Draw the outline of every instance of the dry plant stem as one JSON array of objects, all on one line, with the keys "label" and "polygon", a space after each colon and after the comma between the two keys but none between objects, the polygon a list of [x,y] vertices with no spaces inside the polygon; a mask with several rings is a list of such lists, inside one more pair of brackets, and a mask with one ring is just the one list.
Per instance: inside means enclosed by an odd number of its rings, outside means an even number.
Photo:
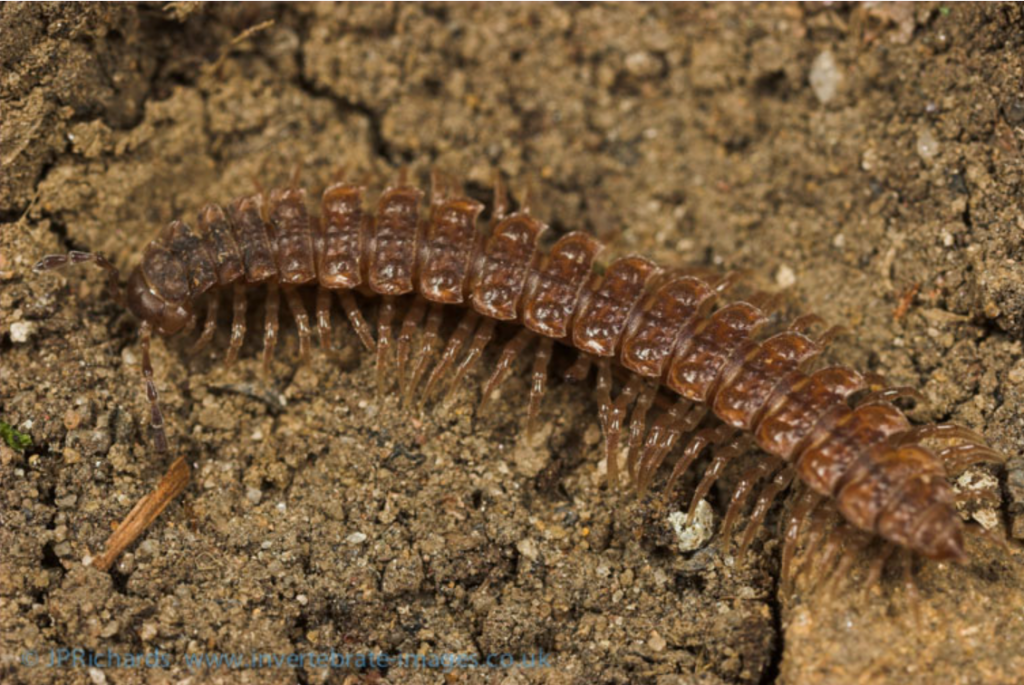
[{"label": "dry plant stem", "polygon": [[172,463],[154,491],[144,496],[121,522],[106,542],[104,553],[93,561],[92,566],[102,571],[108,571],[123,551],[142,535],[176,497],[182,493],[189,481],[191,471],[184,457],[180,457]]}]

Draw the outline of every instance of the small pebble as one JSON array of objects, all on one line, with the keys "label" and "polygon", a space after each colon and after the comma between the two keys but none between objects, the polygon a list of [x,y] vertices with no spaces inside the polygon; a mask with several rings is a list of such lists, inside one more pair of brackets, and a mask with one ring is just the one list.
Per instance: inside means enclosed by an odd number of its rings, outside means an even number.
[{"label": "small pebble", "polygon": [[366,534],[359,532],[355,532],[357,533],[353,533],[346,538],[346,542],[351,545],[357,545],[363,543],[367,538]]},{"label": "small pebble", "polygon": [[663,652],[667,645],[666,640],[656,631],[653,630],[648,640],[648,644],[653,652]]},{"label": "small pebble", "polygon": [[147,539],[140,543],[137,552],[137,556],[143,558],[154,558],[159,550],[159,544],[152,539]]},{"label": "small pebble", "polygon": [[10,324],[10,337],[12,342],[17,343],[27,343],[35,330],[35,324],[31,322],[20,321]]},{"label": "small pebble", "polygon": [[65,413],[63,421],[64,425],[67,430],[73,430],[79,427],[82,422],[82,416],[75,409],[68,409]]},{"label": "small pebble", "polygon": [[687,513],[680,511],[673,512],[668,518],[677,538],[677,546],[680,552],[690,552],[701,548],[710,540],[714,533],[714,514],[713,510],[706,500],[701,500],[697,506],[692,523],[688,526],[686,525]]},{"label": "small pebble", "polygon": [[125,553],[118,561],[118,571],[124,575],[129,575],[134,571],[135,565],[135,561],[134,554],[130,553]]},{"label": "small pebble", "polygon": [[837,92],[842,76],[836,64],[834,56],[831,51],[826,50],[816,56],[812,63],[809,75],[809,82],[815,96],[821,104],[826,104],[834,98]]},{"label": "small pebble", "polygon": [[861,169],[864,171],[871,172],[876,166],[878,162],[878,154],[874,149],[870,148],[862,152],[861,161]]},{"label": "small pebble", "polygon": [[115,635],[119,632],[120,628],[119,624],[116,620],[112,620],[105,625],[101,631],[100,635],[105,638],[109,638]]},{"label": "small pebble", "polygon": [[106,685],[107,681],[105,673],[100,669],[96,667],[90,667],[88,670],[89,677],[94,685]]},{"label": "small pebble", "polygon": [[146,642],[150,641],[156,637],[158,633],[157,624],[152,622],[148,622],[143,624],[139,634],[141,639]]},{"label": "small pebble", "polygon": [[662,70],[662,61],[655,55],[646,51],[638,51],[630,54],[625,58],[625,65],[630,74],[642,78],[649,78],[658,75]]},{"label": "small pebble", "polygon": [[1024,360],[1018,361],[1008,373],[1007,376],[1008,381],[1013,384],[1021,384],[1024,380]]},{"label": "small pebble", "polygon": [[535,541],[529,538],[524,538],[517,543],[517,549],[523,557],[532,561],[538,559],[539,553]]},{"label": "small pebble", "polygon": [[59,509],[69,509],[74,507],[77,502],[77,495],[73,494],[68,494],[70,495],[55,499],[55,503]]},{"label": "small pebble", "polygon": [[931,130],[927,127],[918,132],[916,143],[916,150],[919,156],[926,162],[931,162],[939,153],[939,144]]},{"label": "small pebble", "polygon": [[784,288],[792,286],[796,281],[795,271],[787,265],[782,265],[778,267],[775,277],[776,284]]},{"label": "small pebble", "polygon": [[246,491],[246,498],[254,505],[258,505],[262,498],[262,491],[258,489],[253,487],[249,487]]}]

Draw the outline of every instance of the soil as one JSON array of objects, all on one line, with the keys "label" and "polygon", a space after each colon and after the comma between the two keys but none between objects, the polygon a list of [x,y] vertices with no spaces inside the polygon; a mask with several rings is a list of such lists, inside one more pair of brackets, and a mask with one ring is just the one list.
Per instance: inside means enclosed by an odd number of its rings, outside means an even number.
[{"label": "soil", "polygon": [[[7,3],[0,7],[0,162],[0,419],[32,437],[27,451],[0,446],[0,680],[6,683],[265,682],[724,683],[1016,683],[1024,672],[1024,583],[1018,539],[1024,538],[1024,368],[1020,341],[1024,326],[1024,162],[1024,15],[1019,5],[873,3],[790,5],[220,5],[182,2],[168,5]],[[828,594],[803,574],[792,588],[780,583],[776,510],[742,567],[718,537],[697,552],[678,552],[660,499],[602,487],[601,444],[590,391],[554,380],[536,438],[522,437],[527,381],[520,373],[486,415],[476,412],[480,372],[450,414],[412,412],[392,396],[376,399],[373,363],[350,331],[338,332],[342,359],[299,365],[294,327],[286,326],[270,378],[261,375],[257,334],[230,370],[221,363],[227,333],[208,351],[191,358],[184,340],[155,341],[154,363],[173,450],[165,456],[151,451],[135,321],[104,294],[102,275],[91,266],[35,275],[30,267],[42,254],[78,249],[102,252],[127,274],[159,227],[174,218],[289,177],[296,162],[308,187],[321,188],[339,168],[377,188],[402,164],[424,181],[432,164],[463,176],[471,194],[487,197],[497,168],[557,233],[583,227],[608,242],[610,255],[641,251],[665,264],[745,270],[754,285],[784,292],[788,308],[814,312],[853,331],[832,347],[831,358],[917,388],[928,398],[914,417],[970,425],[1012,459],[997,474],[999,505],[989,504],[1009,546],[972,534],[969,564],[916,564],[917,601],[894,573],[867,594],[844,586]],[[539,668],[291,667],[189,670],[183,656],[192,653],[548,654]],[[112,530],[181,453],[195,469],[188,489],[107,574],[88,565]],[[168,668],[104,668],[107,654],[164,654]],[[51,650],[78,648],[92,665],[49,668]],[[720,516],[728,491],[710,498]]]}]

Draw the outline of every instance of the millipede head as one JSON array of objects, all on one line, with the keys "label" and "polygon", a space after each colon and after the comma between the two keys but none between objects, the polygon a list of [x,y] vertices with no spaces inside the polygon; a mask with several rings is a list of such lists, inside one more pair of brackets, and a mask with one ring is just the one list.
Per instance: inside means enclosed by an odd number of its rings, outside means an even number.
[{"label": "millipede head", "polygon": [[130,275],[127,288],[127,306],[136,317],[143,321],[151,323],[158,334],[168,336],[179,332],[185,328],[195,316],[187,300],[179,304],[173,303],[161,297],[147,281],[141,268],[136,268]]}]

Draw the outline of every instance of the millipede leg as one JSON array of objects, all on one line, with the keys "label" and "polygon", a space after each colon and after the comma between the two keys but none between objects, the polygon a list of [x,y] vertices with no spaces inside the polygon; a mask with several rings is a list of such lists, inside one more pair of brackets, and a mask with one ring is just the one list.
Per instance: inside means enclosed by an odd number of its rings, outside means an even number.
[{"label": "millipede leg", "polygon": [[788,466],[777,473],[772,480],[760,493],[750,517],[737,553],[737,559],[741,561],[764,521],[770,508],[778,494],[785,490],[789,487],[796,475],[795,469]]},{"label": "millipede leg", "polygon": [[963,426],[946,423],[924,425],[915,427],[904,433],[896,439],[895,446],[917,443],[932,438],[948,439],[955,438],[980,444],[985,444],[984,437],[972,430]]},{"label": "millipede leg", "polygon": [[[804,560],[800,567],[795,570],[795,576],[799,576],[806,569],[812,569],[816,565],[821,565],[812,563],[820,545],[825,539],[825,529],[833,510],[827,507],[816,509],[811,515]],[[816,582],[813,573],[810,578],[812,585]]]},{"label": "millipede leg", "polygon": [[916,583],[913,576],[913,553],[908,549],[902,548],[900,554],[900,562],[902,566],[902,574],[905,594],[912,613],[915,625],[920,628],[922,623],[921,608],[921,597]]},{"label": "millipede leg", "polygon": [[772,474],[778,466],[777,462],[766,459],[759,459],[756,463],[741,474],[737,485],[730,498],[730,503],[721,527],[721,537],[727,544],[730,538],[732,529],[739,514],[745,505],[747,500],[753,491],[753,487],[763,478]]},{"label": "millipede leg", "polygon": [[610,416],[613,411],[611,396],[612,381],[610,361],[602,358],[597,364],[597,380],[594,393],[597,399],[599,419],[604,437],[607,473],[607,479],[610,484],[616,483],[618,479],[618,460],[615,452],[618,440],[618,431],[613,432]]},{"label": "millipede leg", "polygon": [[787,519],[784,530],[784,543],[781,561],[781,577],[784,583],[789,585],[795,576],[790,571],[800,532],[804,522],[807,518],[823,499],[821,495],[811,490],[805,490],[797,500],[791,513]]},{"label": "millipede leg", "polygon": [[637,463],[640,453],[640,448],[646,425],[646,416],[656,397],[658,390],[658,384],[647,381],[634,407],[629,426],[629,448],[627,462],[627,468],[631,480],[635,485],[637,478]]},{"label": "millipede leg", "polygon": [[598,378],[596,390],[599,406],[599,418],[604,436],[608,481],[613,484],[618,482],[618,455],[622,428],[627,409],[639,391],[641,380],[639,376],[632,375],[618,398],[613,402],[611,398],[612,383],[610,361],[606,359],[598,363]]},{"label": "millipede leg", "polygon": [[533,436],[537,418],[540,411],[541,401],[546,391],[548,374],[548,368],[553,349],[553,339],[545,337],[541,337],[534,357],[531,378],[531,383],[526,428],[527,436]]},{"label": "millipede leg", "polygon": [[[844,541],[850,534],[850,529],[844,523],[834,527],[827,536],[819,557],[811,566],[811,582],[813,587],[821,589],[827,598],[827,590],[830,578],[827,574],[834,574],[837,570],[834,564],[836,557],[840,550]],[[810,554],[807,561],[810,565]]]},{"label": "millipede leg", "polygon": [[416,298],[407,312],[400,329],[396,345],[396,370],[398,378],[400,393],[403,397],[407,396],[410,376],[408,372],[408,364],[410,356],[413,336],[420,325],[426,311],[426,301],[420,298]]},{"label": "millipede leg", "polygon": [[376,366],[377,395],[378,399],[382,397],[386,388],[387,369],[392,341],[392,324],[395,312],[395,301],[393,296],[384,296],[378,314],[378,334]]},{"label": "millipede leg", "polygon": [[[679,479],[685,475],[705,447],[718,445],[733,435],[736,430],[726,424],[717,427],[704,429],[694,435],[685,449],[683,455],[674,466],[665,488],[665,499],[669,497]],[[679,435],[689,431],[681,426],[676,430]],[[661,454],[658,459],[655,469],[667,455]],[[700,406],[690,411],[692,413],[699,410],[703,413],[704,407]],[[653,476],[653,472],[649,472],[646,477],[648,483]]]},{"label": "millipede leg", "polygon": [[877,391],[886,389],[889,385],[889,384],[885,376],[876,372],[864,372],[862,375],[866,382],[868,387],[872,391]]},{"label": "millipede leg", "polygon": [[694,492],[688,512],[687,525],[691,525],[698,503],[708,494],[726,466],[735,458],[747,450],[750,444],[750,436],[742,435],[715,452],[715,457],[704,473],[702,478]]},{"label": "millipede leg", "polygon": [[803,334],[808,334],[816,327],[823,326],[827,323],[819,314],[809,313],[800,316],[794,319],[788,326],[788,330]]},{"label": "millipede leg", "polygon": [[524,214],[530,214],[532,210],[537,193],[535,186],[527,178],[522,184],[521,200],[519,204],[519,209],[518,211]]},{"label": "millipede leg", "polygon": [[434,352],[440,346],[441,338],[439,332],[444,316],[444,309],[442,305],[436,303],[431,305],[427,318],[424,332],[413,363],[413,372],[408,382],[404,400],[406,404],[410,403],[413,395],[428,367]]},{"label": "millipede leg", "polygon": [[852,536],[848,537],[845,543],[842,555],[834,569],[831,578],[827,580],[823,590],[824,597],[828,599],[834,597],[837,591],[842,588],[843,580],[847,578],[849,571],[857,559],[864,551],[867,546],[868,540],[857,530]]},{"label": "millipede leg", "polygon": [[330,291],[322,287],[318,287],[316,299],[316,314],[319,343],[322,351],[328,355],[332,355],[334,351],[332,339],[331,322],[331,317],[330,310],[331,306]]},{"label": "millipede leg", "polygon": [[[661,442],[665,443],[664,450],[659,445],[654,449],[659,431],[659,426],[657,421],[652,428],[645,445],[645,452],[641,460],[637,481],[638,490],[643,493],[652,478],[654,472],[661,463],[671,446],[664,437]],[[675,482],[688,470],[702,450],[710,443],[704,435],[698,434],[691,438],[684,451],[673,469],[665,492],[671,492]],[[676,437],[672,433],[667,434],[674,444]]]},{"label": "millipede leg", "polygon": [[151,324],[145,320],[141,325],[140,330],[142,361],[142,370],[147,397],[150,404],[151,419],[150,424],[154,439],[154,448],[159,453],[167,452],[167,443],[162,412],[159,405],[157,388],[156,388],[150,354],[151,336]]},{"label": "millipede leg", "polygon": [[184,327],[178,332],[183,337],[188,337],[195,329],[197,325],[197,315],[193,312],[190,316]]},{"label": "millipede leg", "polygon": [[504,347],[492,374],[485,383],[478,412],[481,416],[489,404],[491,395],[507,378],[516,359],[537,336],[527,328],[520,328],[516,334]]},{"label": "millipede leg", "polygon": [[510,206],[508,196],[507,187],[500,171],[495,170],[494,175],[494,195],[492,207],[492,212],[489,223],[492,230],[506,216]]},{"label": "millipede leg", "polygon": [[900,386],[902,387],[890,388],[868,393],[863,396],[855,403],[854,407],[860,407],[872,404],[890,403],[897,399],[904,398],[909,398],[920,404],[926,403],[926,399],[922,393],[915,388],[907,386]]},{"label": "millipede leg", "polygon": [[1005,462],[1006,457],[1000,453],[984,445],[972,444],[962,444],[944,448],[935,455],[944,465],[948,476],[957,475],[972,465],[979,463],[990,463],[1001,464]]},{"label": "millipede leg", "polygon": [[432,207],[436,207],[444,202],[450,195],[448,183],[450,180],[438,167],[432,167],[430,175],[431,186],[430,197],[430,202]]},{"label": "millipede leg", "polygon": [[591,356],[581,352],[578,355],[575,361],[569,369],[565,372],[564,377],[567,382],[574,383],[581,382],[586,379],[593,360]]},{"label": "millipede leg", "polygon": [[246,307],[247,309],[245,286],[240,282],[235,282],[233,289],[233,313],[230,343],[225,358],[225,366],[231,366],[237,358],[244,340],[246,329]]},{"label": "millipede leg", "polygon": [[370,327],[365,320],[360,311],[354,297],[350,291],[346,290],[336,290],[337,297],[352,326],[363,345],[368,351],[373,352],[376,347],[371,331]]},{"label": "millipede leg", "polygon": [[279,289],[276,283],[270,281],[267,285],[264,333],[263,368],[263,373],[269,376],[277,341],[279,329],[279,302],[280,296]]},{"label": "millipede leg", "polygon": [[476,327],[480,315],[471,309],[463,317],[457,326],[444,350],[440,359],[428,379],[426,387],[417,405],[421,408],[432,395],[435,388],[445,375],[457,356],[459,352]]},{"label": "millipede leg", "polygon": [[827,329],[815,342],[816,346],[823,352],[838,336],[848,334],[848,329],[844,326],[838,324]]},{"label": "millipede leg", "polygon": [[780,308],[782,303],[782,298],[779,294],[760,291],[755,293],[746,299],[747,302],[767,314],[772,314]]},{"label": "millipede leg", "polygon": [[[695,406],[688,400],[681,398],[667,411],[656,419],[647,435],[642,453],[637,466],[637,490],[642,494],[650,483],[656,471],[689,424],[698,422],[706,410],[703,405]],[[702,436],[703,444],[689,455],[690,447],[677,464],[672,474],[669,487],[688,467],[707,442]]]},{"label": "millipede leg", "polygon": [[868,600],[868,596],[872,588],[876,587],[880,582],[885,566],[896,550],[896,546],[889,542],[885,542],[882,549],[871,562],[865,579],[861,597],[861,603],[866,604]]},{"label": "millipede leg", "polygon": [[451,406],[461,381],[466,373],[476,364],[486,347],[493,338],[496,324],[495,319],[485,318],[478,327],[466,356],[457,366],[441,405],[442,412],[446,412]]},{"label": "millipede leg", "polygon": [[285,296],[297,328],[298,332],[300,351],[300,358],[307,363],[310,357],[311,341],[311,331],[308,314],[305,309],[303,302],[297,290],[293,287],[285,287]]},{"label": "millipede leg", "polygon": [[455,175],[445,174],[448,198],[459,198],[465,196],[465,192],[464,185],[460,177]]},{"label": "millipede leg", "polygon": [[219,300],[217,293],[213,293],[210,297],[202,331],[199,337],[192,346],[189,351],[190,354],[196,354],[207,346],[213,339],[216,329],[217,318],[219,306]]},{"label": "millipede leg", "polygon": [[711,284],[718,295],[721,295],[738,283],[741,279],[741,274],[736,271],[729,271],[716,280]]}]

